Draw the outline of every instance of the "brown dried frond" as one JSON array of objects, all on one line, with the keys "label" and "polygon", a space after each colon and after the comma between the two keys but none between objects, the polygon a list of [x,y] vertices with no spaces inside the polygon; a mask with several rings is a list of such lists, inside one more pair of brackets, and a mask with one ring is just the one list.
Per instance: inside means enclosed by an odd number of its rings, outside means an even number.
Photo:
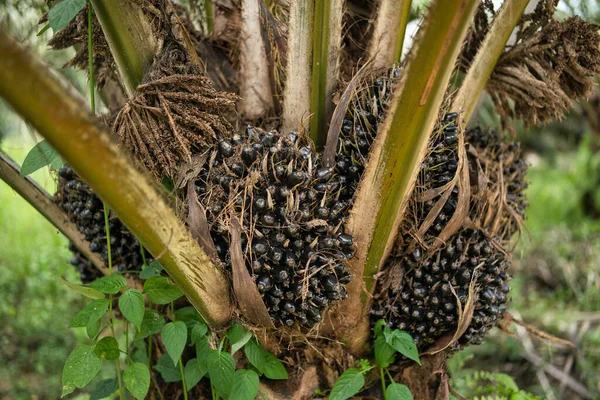
[{"label": "brown dried frond", "polygon": [[198,71],[198,68],[188,61],[185,51],[175,42],[165,45],[163,54],[154,63],[134,95],[117,115],[113,123],[112,129],[119,139],[132,154],[136,162],[144,166],[160,180],[165,176],[173,178],[180,163],[191,161],[192,154],[199,153],[221,136],[230,136],[233,129],[223,115],[233,109],[237,97],[233,94],[218,91],[213,88],[209,78]]},{"label": "brown dried frond", "polygon": [[[488,83],[487,87],[505,126],[509,126],[509,119],[522,119],[526,125],[548,122],[562,117],[573,101],[583,96],[588,95],[593,85],[593,77],[600,72],[600,36],[598,32],[599,26],[582,20],[578,17],[572,17],[560,22],[552,19],[553,8],[547,5],[538,7],[534,13],[526,15],[522,20],[516,43],[512,48],[507,49],[501,57]],[[540,1],[540,6],[547,3]]]},{"label": "brown dried frond", "polygon": [[[55,33],[48,43],[50,47],[56,50],[68,48],[74,46],[78,49],[74,57],[62,67],[69,68],[73,67],[88,71],[88,50],[87,27],[87,6],[86,6],[62,29]],[[93,63],[95,83],[98,88],[102,88],[110,81],[116,82],[123,92],[122,86],[120,86],[117,68],[109,47],[97,18],[94,15],[92,20],[93,40]]]}]

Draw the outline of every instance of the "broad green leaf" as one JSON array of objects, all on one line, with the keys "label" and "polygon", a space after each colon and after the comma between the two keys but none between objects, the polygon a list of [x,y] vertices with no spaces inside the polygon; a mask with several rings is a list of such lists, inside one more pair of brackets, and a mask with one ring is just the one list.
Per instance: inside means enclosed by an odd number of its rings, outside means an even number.
[{"label": "broad green leaf", "polygon": [[250,340],[252,336],[252,332],[251,332],[241,325],[236,323],[228,330],[227,335],[231,344],[231,354],[233,355],[240,349]]},{"label": "broad green leaf", "polygon": [[184,295],[180,288],[173,283],[171,283],[167,277],[155,276],[145,281],[144,286],[144,292],[153,303],[158,304],[168,304]]},{"label": "broad green leaf", "polygon": [[420,366],[421,364],[418,351],[413,339],[407,332],[396,329],[389,334],[384,331],[385,341],[401,354],[412,360],[416,361]]},{"label": "broad green leaf", "polygon": [[283,364],[272,354],[264,351],[264,357],[265,361],[263,374],[268,378],[275,380],[283,380],[288,379],[288,374]]},{"label": "broad green leaf", "polygon": [[181,321],[185,322],[186,325],[190,330],[195,322],[204,322],[203,318],[199,314],[194,307],[184,307],[175,311],[175,320]]},{"label": "broad green leaf", "polygon": [[208,368],[208,372],[211,382],[219,394],[223,397],[227,398],[231,391],[234,375],[234,362],[233,357],[228,352],[214,350],[209,353],[207,362]]},{"label": "broad green leaf", "polygon": [[207,337],[202,337],[196,344],[196,355],[202,369],[204,370],[208,370],[207,360],[209,355],[213,350],[210,345]]},{"label": "broad green leaf", "polygon": [[90,396],[89,400],[99,400],[104,399],[110,396],[118,390],[118,379],[115,375],[115,377],[111,379],[105,379],[98,382],[94,388],[93,392],[90,392]]},{"label": "broad green leaf", "polygon": [[69,327],[85,327],[89,324],[95,321],[100,319],[108,309],[109,303],[109,299],[99,299],[93,301],[77,314],[73,318],[70,323]]},{"label": "broad green leaf", "polygon": [[380,336],[387,324],[385,320],[383,319],[381,319],[377,321],[373,328],[375,337]]},{"label": "broad green leaf", "polygon": [[192,325],[191,332],[191,344],[193,345],[197,344],[200,340],[202,338],[207,334],[208,328],[206,324],[204,322],[194,321],[194,324]]},{"label": "broad green leaf", "polygon": [[86,326],[86,332],[88,336],[88,338],[92,339],[97,335],[100,330],[101,324],[102,319],[98,319],[94,321],[90,321]]},{"label": "broad green leaf", "polygon": [[94,349],[94,353],[99,357],[103,359],[110,360],[115,360],[120,357],[120,353],[118,343],[115,338],[111,336],[107,336],[98,341]]},{"label": "broad green leaf", "polygon": [[392,383],[387,387],[386,392],[386,400],[413,400],[413,397],[408,387],[402,384],[396,383]]},{"label": "broad green leaf", "polygon": [[264,374],[265,369],[266,365],[265,352],[255,338],[251,338],[244,347],[244,351],[246,356],[249,361],[260,373]]},{"label": "broad green leaf", "polygon": [[127,282],[123,276],[116,274],[104,276],[96,280],[89,284],[89,286],[103,293],[110,294],[116,294],[121,290],[127,287]]},{"label": "broad green leaf", "polygon": [[182,380],[181,373],[177,363],[174,365],[171,359],[168,354],[163,354],[159,359],[157,363],[153,368],[160,373],[164,381],[168,383],[173,382],[177,382]]},{"label": "broad green leaf", "polygon": [[150,277],[157,276],[161,276],[161,273],[163,270],[162,266],[157,261],[153,261],[147,266],[143,268],[139,275],[139,278],[143,280],[149,279]]},{"label": "broad green leaf", "polygon": [[20,175],[23,177],[27,176],[36,171],[48,165],[55,167],[62,163],[64,163],[58,154],[50,145],[46,140],[43,140],[38,143],[30,150],[22,164],[20,170]]},{"label": "broad green leaf", "polygon": [[118,304],[123,316],[137,328],[140,329],[143,322],[145,311],[145,305],[143,295],[138,291],[133,289],[129,289],[119,297]]},{"label": "broad green leaf", "polygon": [[124,371],[123,378],[125,386],[136,399],[144,399],[149,389],[151,376],[147,366],[141,363],[133,363]]},{"label": "broad green leaf", "polygon": [[65,363],[62,376],[62,381],[63,389],[61,398],[72,392],[77,388],[83,388],[96,376],[100,369],[102,361],[94,352],[91,346],[87,345],[78,345],[71,353]]},{"label": "broad green leaf", "polygon": [[104,299],[106,296],[101,292],[95,289],[85,286],[71,283],[67,281],[61,277],[61,279],[69,288],[78,293],[86,297],[94,299]]},{"label": "broad green leaf", "polygon": [[147,343],[142,339],[138,340],[134,340],[134,345],[133,350],[129,351],[129,355],[132,361],[142,363],[148,365],[148,358]]},{"label": "broad green leaf", "polygon": [[55,33],[64,27],[82,10],[85,5],[86,1],[84,0],[63,0],[51,8],[48,14],[48,20],[50,25]]},{"label": "broad green leaf", "polygon": [[242,369],[235,372],[232,389],[229,398],[231,400],[254,400],[257,394],[259,387],[259,378],[255,371]]},{"label": "broad green leaf", "polygon": [[202,368],[201,364],[197,358],[193,358],[188,361],[186,365],[184,370],[184,374],[188,391],[198,384],[198,383],[207,372],[207,370]]},{"label": "broad green leaf", "polygon": [[396,350],[390,345],[386,341],[384,336],[380,335],[375,340],[374,350],[375,356],[375,360],[376,364],[383,368],[387,368],[391,364],[394,362],[394,357]]},{"label": "broad green leaf", "polygon": [[345,400],[355,395],[363,388],[365,381],[363,373],[359,370],[355,368],[350,368],[343,373],[336,381],[330,393],[329,400]]},{"label": "broad green leaf", "polygon": [[163,343],[174,364],[177,364],[185,347],[187,340],[187,327],[183,321],[175,321],[167,324],[162,328],[161,335]]},{"label": "broad green leaf", "polygon": [[165,318],[155,311],[150,309],[146,309],[144,313],[143,319],[140,327],[135,335],[134,340],[142,339],[154,334],[159,333],[165,324]]}]

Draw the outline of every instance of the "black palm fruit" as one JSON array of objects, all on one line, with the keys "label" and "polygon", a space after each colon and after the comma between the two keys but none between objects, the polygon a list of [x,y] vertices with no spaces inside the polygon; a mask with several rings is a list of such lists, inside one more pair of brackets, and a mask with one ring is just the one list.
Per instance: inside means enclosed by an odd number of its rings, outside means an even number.
[{"label": "black palm fruit", "polygon": [[[375,299],[371,313],[373,323],[384,317],[390,326],[408,331],[422,349],[443,335],[455,332],[459,318],[457,300],[463,308],[469,295],[469,285],[477,289],[472,293],[477,299],[471,323],[458,344],[479,343],[487,331],[498,323],[507,307],[507,294],[509,290],[507,269],[510,265],[510,256],[503,246],[520,227],[527,204],[524,197],[526,164],[522,158],[518,144],[504,141],[501,136],[492,130],[485,132],[478,127],[461,133],[458,113],[447,113],[440,118],[428,145],[429,151],[421,166],[418,185],[406,215],[411,215],[401,228],[396,246],[386,265],[388,275],[402,273],[401,285],[385,283]],[[350,202],[363,170],[372,143],[376,135],[379,122],[385,118],[385,110],[392,97],[392,89],[399,75],[397,69],[391,69],[387,75],[377,77],[372,84],[349,108],[341,129],[337,156],[336,173],[343,178],[348,187],[346,200]],[[459,201],[459,186],[450,189],[447,200],[419,241],[415,240],[417,230],[440,198],[441,194],[425,201],[417,201],[417,196],[427,190],[441,187],[454,180],[460,162],[458,154],[460,135],[464,135],[472,195],[469,204],[468,218],[477,224],[459,227],[441,246],[435,247],[437,238],[454,215]],[[486,196],[476,192],[486,190],[504,193],[504,203],[489,202]],[[485,217],[492,208],[500,223]]]},{"label": "black palm fruit", "polygon": [[[102,201],[92,192],[88,185],[81,180],[70,167],[64,166],[58,172],[58,189],[55,195],[55,202],[68,216],[69,220],[74,223],[79,231],[85,235],[85,239],[90,242],[90,251],[98,253],[107,265],[108,260],[108,251],[104,209]],[[134,235],[126,229],[119,219],[111,213],[108,221],[110,235],[112,264],[120,271],[140,270],[142,265],[141,247]],[[69,247],[73,254],[71,262],[78,270],[83,283],[88,283],[102,276],[101,272],[96,269],[71,243]]]},{"label": "black palm fruit", "polygon": [[308,141],[294,133],[284,134],[248,127],[243,133],[235,135],[230,139],[222,139],[210,157],[210,165],[201,173],[196,182],[197,193],[201,203],[207,205],[207,217],[219,256],[227,268],[231,268],[228,249],[230,241],[229,222],[231,216],[237,216],[243,226],[242,243],[248,269],[253,277],[272,319],[279,324],[289,326],[299,325],[311,327],[320,321],[322,311],[333,302],[347,297],[344,285],[350,281],[350,273],[343,263],[355,253],[352,238],[344,232],[343,224],[349,198],[340,182],[340,174],[333,168],[322,168],[320,159],[313,152]]}]

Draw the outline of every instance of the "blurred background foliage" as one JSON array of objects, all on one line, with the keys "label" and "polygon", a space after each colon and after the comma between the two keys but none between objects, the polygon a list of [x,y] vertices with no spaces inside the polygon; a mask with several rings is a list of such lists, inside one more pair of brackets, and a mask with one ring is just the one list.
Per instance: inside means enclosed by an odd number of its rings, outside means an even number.
[{"label": "blurred background foliage", "polygon": [[[515,240],[515,257],[511,312],[533,326],[574,343],[578,349],[538,339],[522,327],[513,328],[510,334],[496,329],[482,345],[468,348],[455,355],[450,362],[453,388],[468,399],[487,393],[498,393],[505,383],[501,375],[487,377],[477,371],[508,374],[518,387],[545,399],[600,399],[600,90],[595,90],[592,96],[574,107],[564,119],[542,127],[515,126],[515,134],[525,149],[530,166],[528,195],[530,204],[525,228],[519,240]],[[60,276],[74,283],[79,277],[69,262],[70,256],[65,238],[4,183],[0,182],[0,292],[3,300],[0,305],[0,399],[53,399],[59,397],[62,366],[71,349],[85,336],[67,328],[70,319],[83,304],[83,300],[68,290],[60,281]],[[37,21],[47,8],[42,0],[0,0],[0,23],[32,48],[80,90],[85,90],[85,73],[61,68],[73,53],[69,50],[57,52],[49,50],[46,44],[52,34],[51,29],[39,36]],[[20,163],[39,138],[0,100],[0,150]],[[593,21],[600,21],[600,1],[562,1],[560,9],[564,16],[576,14]],[[489,99],[484,99],[474,120],[483,126],[501,129]],[[53,176],[45,168],[32,176],[52,194],[55,184]]]}]

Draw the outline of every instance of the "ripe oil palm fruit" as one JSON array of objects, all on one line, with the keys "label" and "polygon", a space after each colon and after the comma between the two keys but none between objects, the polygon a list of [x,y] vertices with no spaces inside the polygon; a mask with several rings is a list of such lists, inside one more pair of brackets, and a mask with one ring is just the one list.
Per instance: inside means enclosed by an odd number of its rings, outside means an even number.
[{"label": "ripe oil palm fruit", "polygon": [[[152,254],[160,258],[164,267],[211,326],[217,328],[230,321],[230,279],[243,322],[249,326],[260,325],[247,314],[244,294],[236,289],[236,265],[233,261],[234,221],[240,221],[243,264],[251,279],[245,285],[262,296],[267,314],[281,327],[268,330],[266,343],[285,342],[287,355],[301,358],[299,369],[310,361],[301,357],[306,342],[320,354],[336,354],[340,368],[366,350],[371,317],[384,317],[391,326],[410,331],[423,351],[436,355],[419,367],[400,363],[416,398],[432,398],[430,388],[440,384],[439,369],[449,351],[478,340],[501,319],[506,306],[509,254],[505,245],[523,221],[524,166],[517,147],[505,142],[502,134],[465,126],[486,83],[503,116],[558,115],[576,97],[586,93],[592,76],[599,71],[596,28],[579,21],[554,22],[552,3],[541,1],[533,14],[518,20],[528,0],[509,0],[490,17],[490,3],[468,0],[458,2],[432,1],[408,58],[397,65],[411,2],[381,0],[376,6],[360,1],[213,1],[213,13],[199,17],[165,1],[148,2],[131,14],[111,2],[91,1],[101,26],[119,74],[128,99],[111,126],[120,146],[159,180],[166,176],[173,182],[177,215],[189,215],[186,222],[203,250],[191,238],[166,204],[105,140],[106,134],[73,106],[74,101],[50,83],[8,38],[3,40],[11,65],[1,65],[0,93],[37,127]],[[31,109],[45,109],[38,99],[17,97],[9,84],[25,72],[45,90],[45,104],[62,104],[68,115],[86,128],[73,130],[88,158],[78,157],[71,142],[60,140],[59,123]],[[520,105],[544,112],[511,112],[509,98],[519,95]],[[516,24],[521,26],[513,47],[504,47]],[[191,216],[194,208],[206,213],[205,222]],[[99,154],[104,155],[107,171],[99,171]],[[237,94],[237,113],[231,109]],[[355,21],[351,29],[342,22]]]}]

